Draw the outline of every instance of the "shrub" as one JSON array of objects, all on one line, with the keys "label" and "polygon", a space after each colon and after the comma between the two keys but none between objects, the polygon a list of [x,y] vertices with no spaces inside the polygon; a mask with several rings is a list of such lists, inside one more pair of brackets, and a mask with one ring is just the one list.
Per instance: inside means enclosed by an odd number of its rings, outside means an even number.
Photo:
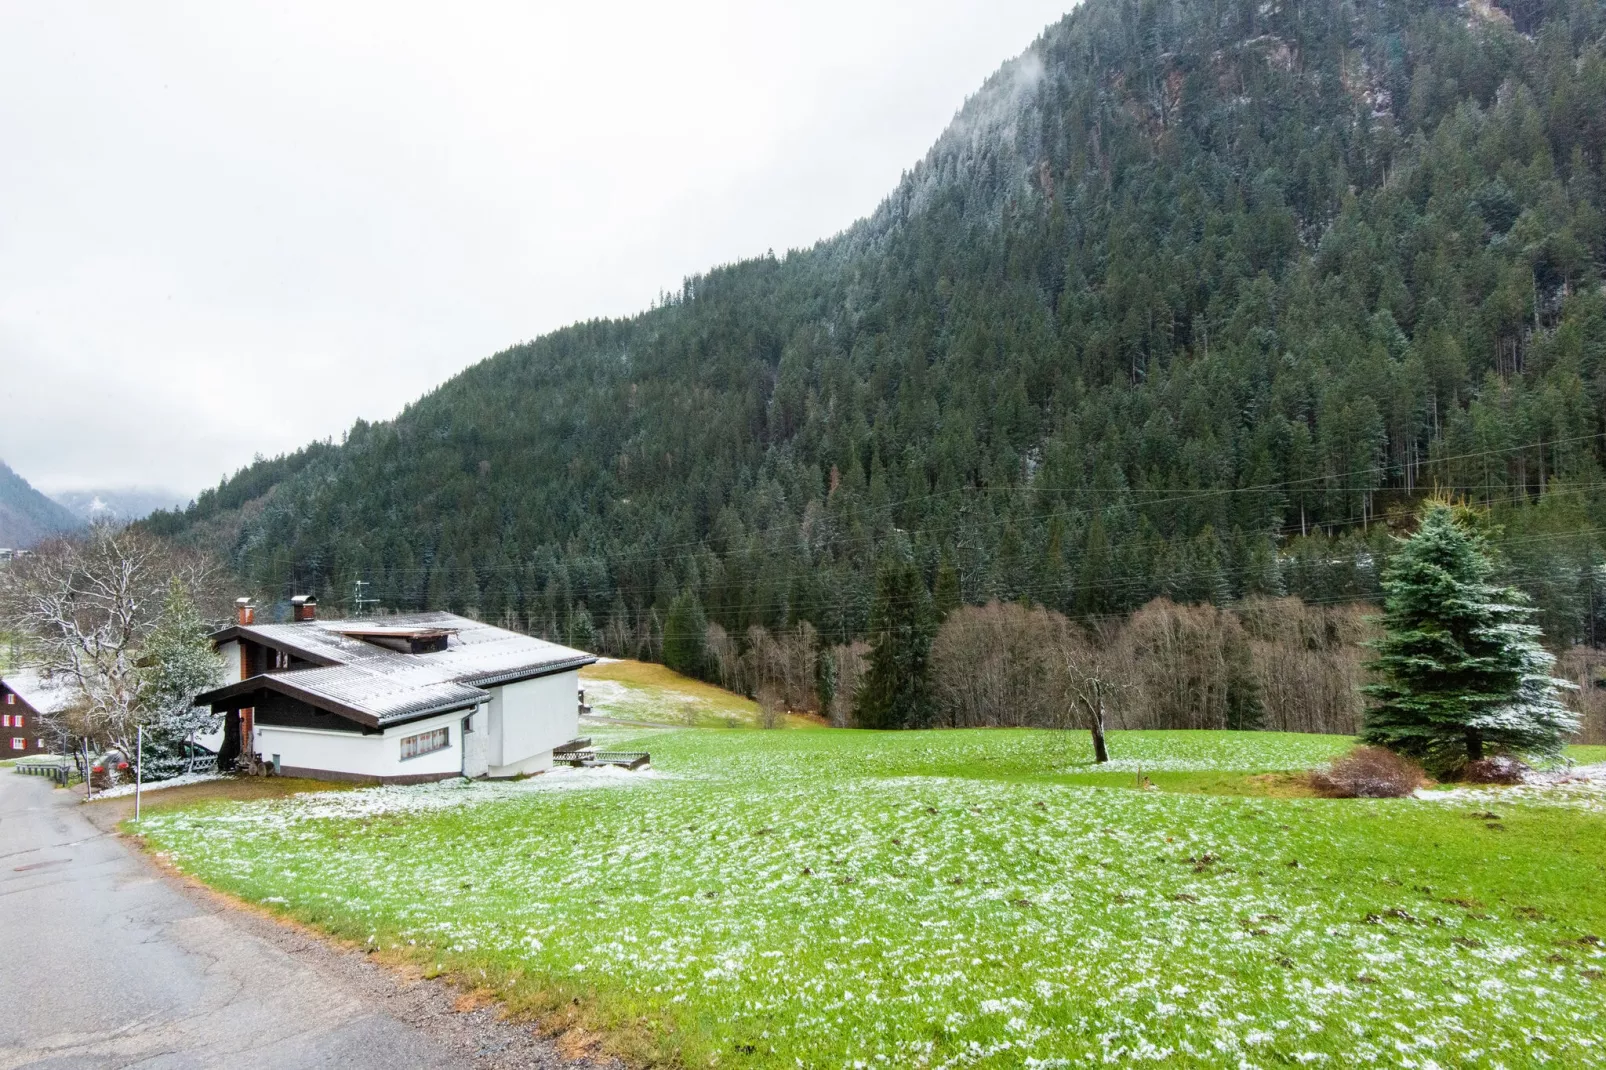
[{"label": "shrub", "polygon": [[1407,796],[1426,782],[1422,768],[1410,759],[1384,748],[1372,746],[1359,746],[1326,767],[1311,773],[1311,784],[1321,795],[1332,798],[1394,798]]},{"label": "shrub", "polygon": [[1469,762],[1460,770],[1459,779],[1471,783],[1509,785],[1522,783],[1526,773],[1530,771],[1528,766],[1514,758],[1504,754]]}]

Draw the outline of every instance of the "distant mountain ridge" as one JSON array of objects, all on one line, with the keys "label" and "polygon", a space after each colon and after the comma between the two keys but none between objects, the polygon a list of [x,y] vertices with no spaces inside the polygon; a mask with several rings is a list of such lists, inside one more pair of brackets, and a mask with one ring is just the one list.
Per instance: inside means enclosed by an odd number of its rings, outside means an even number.
[{"label": "distant mountain ridge", "polygon": [[239,471],[183,511],[154,514],[151,529],[210,543],[266,591],[344,597],[363,579],[384,607],[468,610],[578,645],[648,655],[679,592],[690,590],[727,634],[806,621],[837,643],[864,633],[878,559],[908,552],[929,584],[971,602],[1023,599],[1088,616],[1125,612],[1159,595],[1190,602],[1289,592],[1323,603],[1372,596],[1395,529],[1435,490],[1490,507],[1509,576],[1537,597],[1552,641],[1606,641],[1606,4],[1601,0],[1400,0],[1166,4],[1140,0],[1086,0],[982,86],[875,212],[813,248],[711,269],[651,312],[578,324],[506,350],[466,370],[388,420]]},{"label": "distant mountain ridge", "polygon": [[143,519],[159,509],[183,508],[188,498],[176,492],[157,488],[125,487],[58,492],[50,497],[85,522],[97,522],[128,523]]},{"label": "distant mountain ridge", "polygon": [[0,547],[15,549],[28,548],[52,536],[81,529],[86,523],[66,508],[37,490],[7,465],[0,460]]}]

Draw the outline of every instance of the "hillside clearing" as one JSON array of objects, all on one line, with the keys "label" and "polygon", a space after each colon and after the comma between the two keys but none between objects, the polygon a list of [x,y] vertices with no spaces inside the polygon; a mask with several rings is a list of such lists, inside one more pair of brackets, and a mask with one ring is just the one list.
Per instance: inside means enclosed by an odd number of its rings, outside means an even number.
[{"label": "hillside clearing", "polygon": [[[1496,808],[1457,800],[1340,801],[1222,796],[1088,787],[1085,735],[1002,730],[878,734],[824,730],[811,732],[681,731],[653,737],[655,777],[535,779],[525,784],[387,788],[156,813],[140,830],[176,866],[232,893],[500,993],[515,1010],[576,1017],[640,1059],[762,1066],[1075,1066],[1096,1059],[1194,1065],[1599,1063],[1602,1057],[1606,905],[1594,891],[1606,873],[1606,823],[1597,789],[1579,801],[1523,794]],[[1307,767],[1344,749],[1348,740],[1315,735],[1154,732],[1111,735],[1121,761],[1171,774],[1256,774]]]},{"label": "hillside clearing", "polygon": [[[758,727],[760,718],[758,704],[751,699],[678,673],[662,665],[626,659],[606,659],[581,670],[581,682],[594,713],[581,727],[595,737],[596,722],[618,721],[636,725],[661,725],[677,727],[722,728]],[[807,717],[788,714],[786,727],[810,727],[819,723]]]}]

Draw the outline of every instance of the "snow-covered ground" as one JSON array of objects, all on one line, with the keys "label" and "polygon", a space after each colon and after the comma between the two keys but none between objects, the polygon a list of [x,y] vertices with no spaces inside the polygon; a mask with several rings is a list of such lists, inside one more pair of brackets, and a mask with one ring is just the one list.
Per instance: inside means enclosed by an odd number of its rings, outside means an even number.
[{"label": "snow-covered ground", "polygon": [[[188,774],[160,781],[147,781],[142,786],[143,793],[221,779],[223,774],[211,772]],[[100,799],[135,795],[136,786],[132,780],[107,789],[94,791],[93,798]]]}]

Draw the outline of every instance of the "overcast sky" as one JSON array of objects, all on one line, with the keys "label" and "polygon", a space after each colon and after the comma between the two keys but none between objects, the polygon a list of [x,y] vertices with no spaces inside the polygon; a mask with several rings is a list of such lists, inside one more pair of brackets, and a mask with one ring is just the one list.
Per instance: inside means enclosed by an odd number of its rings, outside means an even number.
[{"label": "overcast sky", "polygon": [[938,135],[968,93],[1070,7],[1070,0],[848,0],[522,4],[49,2],[0,3],[0,456],[42,490],[157,484],[189,495],[250,460],[343,432],[357,418],[380,419],[485,355],[583,318],[638,312],[687,275],[726,261],[811,244],[867,214]]}]

